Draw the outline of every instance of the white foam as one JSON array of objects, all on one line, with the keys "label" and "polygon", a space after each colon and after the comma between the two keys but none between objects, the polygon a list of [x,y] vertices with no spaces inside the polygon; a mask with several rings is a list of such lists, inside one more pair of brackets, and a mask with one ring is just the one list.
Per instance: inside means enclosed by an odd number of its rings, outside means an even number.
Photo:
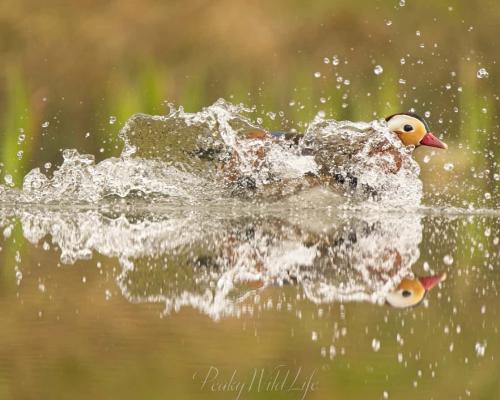
[{"label": "white foam", "polygon": [[[348,179],[355,177],[357,184],[353,194],[362,201],[375,193],[379,202],[418,205],[422,196],[422,184],[418,178],[419,168],[410,153],[388,129],[384,121],[375,121],[365,123],[339,122],[316,117],[309,125],[299,146],[292,146],[284,140],[247,140],[242,133],[259,127],[247,116],[251,110],[221,100],[197,113],[187,113],[182,108],[174,109],[166,116],[151,116],[140,114],[132,116],[120,131],[124,146],[121,156],[96,163],[92,155],[79,154],[77,150],[68,149],[63,152],[63,162],[50,177],[37,168],[29,172],[24,178],[22,191],[1,186],[0,202],[54,203],[97,203],[109,197],[126,197],[139,194],[160,198],[196,201],[205,199],[226,198],[234,193],[223,166],[233,159],[238,159],[231,166],[233,175],[246,177],[252,180],[254,186],[248,192],[253,195],[260,193],[263,198],[269,193],[284,195],[298,192],[303,186],[304,176],[325,173],[337,178]],[[351,192],[352,185],[347,184],[335,188]]]}]

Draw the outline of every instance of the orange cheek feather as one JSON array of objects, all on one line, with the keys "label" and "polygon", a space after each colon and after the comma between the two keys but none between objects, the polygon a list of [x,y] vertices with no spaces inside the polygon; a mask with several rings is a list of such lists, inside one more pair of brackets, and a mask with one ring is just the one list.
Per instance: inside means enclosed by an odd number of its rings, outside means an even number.
[{"label": "orange cheek feather", "polygon": [[419,132],[406,133],[406,132],[397,131],[395,132],[399,135],[398,136],[405,146],[413,145],[416,146],[418,145],[420,140],[421,140],[422,136]]}]

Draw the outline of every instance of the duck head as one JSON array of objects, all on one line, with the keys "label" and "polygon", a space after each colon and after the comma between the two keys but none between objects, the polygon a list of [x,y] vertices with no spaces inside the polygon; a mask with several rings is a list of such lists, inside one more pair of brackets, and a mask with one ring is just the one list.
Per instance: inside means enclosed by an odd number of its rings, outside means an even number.
[{"label": "duck head", "polygon": [[404,278],[400,283],[395,290],[387,294],[386,298],[386,302],[390,305],[396,308],[405,308],[418,305],[424,300],[426,293],[439,283],[446,279],[446,274],[444,273],[439,275],[430,276],[410,279],[411,278]]},{"label": "duck head", "polygon": [[427,123],[422,117],[414,113],[398,113],[385,118],[389,128],[392,132],[396,133],[405,146],[413,145],[417,147],[421,145],[445,149],[448,147],[445,143],[440,140],[431,132]]}]

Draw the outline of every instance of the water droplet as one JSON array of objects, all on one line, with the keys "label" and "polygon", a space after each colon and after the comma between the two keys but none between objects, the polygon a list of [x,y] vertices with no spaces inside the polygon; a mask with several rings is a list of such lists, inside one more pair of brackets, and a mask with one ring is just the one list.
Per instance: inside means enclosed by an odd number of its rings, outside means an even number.
[{"label": "water droplet", "polygon": [[416,36],[421,36],[421,33],[418,29],[416,32]]},{"label": "water droplet", "polygon": [[484,357],[486,348],[486,343],[481,343],[477,342],[475,345],[475,347],[476,355],[479,357]]},{"label": "water droplet", "polygon": [[423,162],[425,163],[429,163],[429,162],[431,159],[431,157],[427,155],[425,157],[424,155]]},{"label": "water droplet", "polygon": [[5,238],[9,238],[11,236],[13,227],[14,226],[10,225],[6,227],[3,231],[3,235]]},{"label": "water droplet", "polygon": [[327,100],[325,99],[327,98],[322,97],[320,98],[320,102],[324,104],[324,102],[325,104]]},{"label": "water droplet", "polygon": [[392,24],[392,20],[387,20],[386,23],[387,26],[391,26]]},{"label": "water droplet", "polygon": [[315,72],[314,75],[315,78],[320,78],[321,77],[321,73],[319,72]]},{"label": "water droplet", "polygon": [[489,74],[487,70],[484,68],[480,68],[477,72],[477,78],[479,79],[488,78]]},{"label": "water droplet", "polygon": [[23,157],[24,152],[21,150],[19,150],[16,154],[17,157],[20,161]]},{"label": "water droplet", "polygon": [[332,65],[337,66],[340,64],[340,60],[339,60],[338,56],[334,55],[332,58]]},{"label": "water droplet", "polygon": [[272,120],[275,120],[276,117],[276,113],[272,112],[268,112],[266,115]]},{"label": "water droplet", "polygon": [[21,134],[18,136],[18,140],[17,143],[20,144],[23,142],[24,142],[25,138],[26,138],[25,134]]},{"label": "water droplet", "polygon": [[384,399],[388,399],[389,397],[389,395],[387,391],[384,391],[383,393],[383,397]]},{"label": "water droplet", "polygon": [[452,256],[450,255],[445,255],[443,258],[443,262],[447,265],[451,265],[453,262],[454,261]]},{"label": "water droplet", "polygon": [[7,185],[12,186],[13,184],[13,179],[11,175],[9,174],[8,174],[4,176],[4,180]]},{"label": "water droplet", "polygon": [[318,335],[316,331],[313,331],[311,335],[312,342],[313,341],[317,341],[318,337]]},{"label": "water droplet", "polygon": [[380,65],[376,65],[373,71],[374,71],[375,75],[379,75],[383,73],[383,67]]},{"label": "water droplet", "polygon": [[484,115],[485,114],[487,113],[487,108],[482,108],[481,111]]},{"label": "water droplet", "polygon": [[486,312],[486,305],[482,305],[481,308],[481,314],[485,314]]},{"label": "water droplet", "polygon": [[23,276],[22,272],[19,270],[17,266],[15,268],[15,272],[16,282],[17,286],[19,286],[22,280]]},{"label": "water droplet", "polygon": [[51,164],[50,162],[47,162],[44,164],[44,168],[48,170],[49,169],[50,169],[52,165]]},{"label": "water droplet", "polygon": [[398,82],[403,85],[406,84],[406,80],[401,78]]},{"label": "water droplet", "polygon": [[406,0],[400,0],[399,2],[399,6],[402,7],[404,7],[406,4]]},{"label": "water droplet", "polygon": [[326,64],[329,64],[330,63],[330,59],[328,57],[324,57],[323,61],[325,65]]},{"label": "water droplet", "polygon": [[336,350],[334,345],[331,345],[329,349],[330,360],[334,358],[336,354]]},{"label": "water droplet", "polygon": [[117,122],[117,117],[115,116],[110,116],[109,119],[109,124],[115,124],[116,120]]},{"label": "water droplet", "polygon": [[46,121],[42,123],[41,126],[43,128],[47,128],[49,125],[49,121]]},{"label": "water droplet", "polygon": [[491,199],[491,194],[488,192],[487,192],[484,194],[484,198],[487,200]]},{"label": "water droplet", "polygon": [[445,165],[444,163],[444,170],[448,172],[453,170],[454,168],[454,164],[450,163],[446,163]]},{"label": "water droplet", "polygon": [[400,60],[400,64],[403,65],[407,62],[406,61],[405,58],[401,58]]},{"label": "water droplet", "polygon": [[380,341],[376,339],[373,339],[371,344],[374,351],[376,352],[380,350],[380,345],[381,347]]},{"label": "water droplet", "polygon": [[429,111],[425,111],[424,114],[425,117],[428,118],[431,116],[431,112]]}]

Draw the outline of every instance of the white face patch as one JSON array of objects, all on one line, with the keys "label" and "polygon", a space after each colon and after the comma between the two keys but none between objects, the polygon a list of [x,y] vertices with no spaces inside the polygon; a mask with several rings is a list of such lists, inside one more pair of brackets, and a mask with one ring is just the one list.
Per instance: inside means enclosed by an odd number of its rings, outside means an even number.
[{"label": "white face patch", "polygon": [[404,308],[412,306],[418,303],[421,299],[412,291],[410,291],[410,296],[403,296],[403,288],[398,290],[387,294],[386,301],[392,306],[396,308]]},{"label": "white face patch", "polygon": [[[396,115],[390,119],[387,123],[389,128],[392,132],[408,132],[408,133],[413,132],[421,125],[423,125],[422,122],[415,118],[407,115]],[[404,128],[406,124],[412,126],[413,130],[407,131]]]}]

